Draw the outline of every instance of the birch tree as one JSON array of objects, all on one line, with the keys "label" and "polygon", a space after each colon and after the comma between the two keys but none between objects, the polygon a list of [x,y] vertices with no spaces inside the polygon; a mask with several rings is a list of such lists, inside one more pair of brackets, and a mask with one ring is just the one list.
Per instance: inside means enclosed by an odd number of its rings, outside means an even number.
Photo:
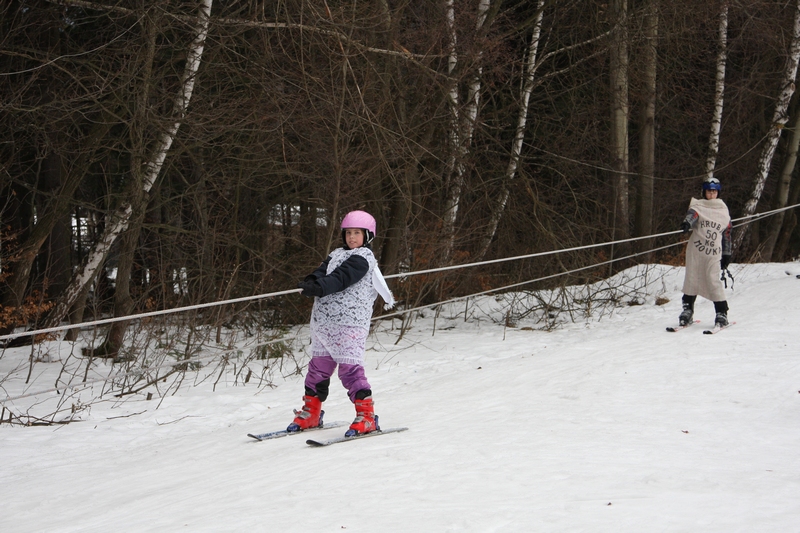
[{"label": "birch tree", "polygon": [[729,9],[728,0],[723,0],[721,4],[720,17],[718,29],[718,51],[716,65],[714,108],[711,124],[711,132],[709,138],[705,172],[707,178],[713,178],[719,149],[719,143],[721,128],[724,99],[725,81],[727,55],[728,13]]},{"label": "birch tree", "polygon": [[[773,158],[783,129],[788,120],[788,110],[790,101],[795,89],[795,83],[800,57],[800,0],[797,0],[794,9],[794,22],[789,54],[784,73],[781,90],[776,102],[771,124],[766,136],[766,141],[759,159],[757,172],[751,195],[745,206],[742,215],[747,216],[752,215],[755,211],[766,184]],[[744,225],[734,238],[734,249],[739,250],[748,231],[750,225]]]},{"label": "birch tree", "polygon": [[[173,103],[172,116],[173,121],[159,137],[150,160],[145,164],[143,172],[142,193],[146,196],[154,185],[188,108],[202,56],[209,27],[210,15],[213,0],[201,0],[198,15],[194,39],[189,48],[179,90]],[[87,259],[74,275],[71,283],[60,297],[56,305],[48,314],[43,323],[44,328],[56,326],[66,315],[87,284],[91,282],[114,242],[129,226],[133,212],[133,204],[127,199],[110,215],[103,233],[87,255]]]},{"label": "birch tree", "polygon": [[[502,176],[500,193],[488,203],[490,211],[485,231],[481,238],[475,258],[480,259],[484,257],[496,236],[500,222],[507,211],[511,188],[517,177],[518,170],[522,160],[522,153],[530,110],[530,101],[534,88],[546,82],[547,79],[563,75],[570,71],[578,69],[581,64],[587,62],[597,55],[603,53],[599,51],[594,52],[590,51],[578,57],[575,52],[608,37],[613,32],[607,31],[570,45],[560,47],[545,53],[541,49],[543,22],[545,6],[553,6],[545,1],[538,1],[533,16],[531,40],[525,49],[522,81],[517,99],[519,103],[514,133],[509,151],[510,155]],[[568,58],[566,65],[559,64],[542,76],[538,74],[539,70],[550,62],[556,63],[562,58]]]},{"label": "birch tree", "polygon": [[[476,61],[478,65],[469,82],[465,111],[462,116],[459,111],[459,101],[458,84],[454,79],[448,96],[451,108],[450,153],[448,167],[449,185],[443,215],[443,233],[446,240],[444,255],[445,263],[450,261],[455,244],[456,222],[462,196],[466,170],[465,163],[476,124],[480,100],[482,67],[480,63],[481,55],[480,51]],[[446,0],[446,14],[449,38],[448,74],[453,77],[458,61],[453,0]],[[478,35],[483,29],[492,0],[479,0],[475,31]]]},{"label": "birch tree", "polygon": [[[131,219],[127,224],[127,231],[121,233],[114,296],[114,315],[118,317],[130,315],[134,308],[134,302],[130,295],[131,275],[146,205],[146,197],[142,189],[144,163],[143,159],[146,149],[146,136],[144,132],[149,109],[148,102],[151,97],[153,66],[156,54],[157,22],[146,17],[141,23],[144,27],[145,44],[141,58],[141,78],[140,89],[136,91],[136,102],[129,126],[129,136],[131,140],[131,190],[127,197],[131,205]],[[91,350],[94,356],[116,356],[121,346],[129,321],[114,322],[109,328],[104,342],[99,348]]]},{"label": "birch tree", "polygon": [[508,201],[511,181],[515,178],[519,164],[527,123],[530,99],[534,85],[541,34],[545,0],[538,0],[537,10],[531,40],[527,50],[527,59],[525,63],[524,81],[520,96],[520,104],[514,138],[512,142],[511,153],[503,181],[503,188],[491,211],[485,234],[481,242],[477,256],[478,261],[484,257],[494,237]]},{"label": "birch tree", "polygon": [[443,213],[443,234],[447,236],[448,242],[445,253],[446,261],[450,257],[454,243],[455,224],[461,192],[461,183],[458,179],[453,177],[456,170],[458,155],[461,146],[459,101],[458,82],[453,78],[458,64],[457,45],[457,35],[455,29],[455,16],[453,0],[445,0],[446,11],[445,15],[448,38],[448,75],[452,82],[448,94],[448,100],[450,112],[449,147],[448,161],[445,170],[447,179],[446,184],[452,181]]}]

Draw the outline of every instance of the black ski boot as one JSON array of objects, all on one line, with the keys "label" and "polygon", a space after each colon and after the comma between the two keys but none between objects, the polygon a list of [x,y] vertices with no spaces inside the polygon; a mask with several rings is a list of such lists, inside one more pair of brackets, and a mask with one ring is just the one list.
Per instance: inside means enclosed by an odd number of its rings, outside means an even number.
[{"label": "black ski boot", "polygon": [[679,326],[685,326],[693,322],[693,307],[691,304],[684,302],[683,305],[683,309],[679,316]]},{"label": "black ski boot", "polygon": [[682,305],[683,309],[679,316],[679,326],[686,326],[693,323],[693,312],[694,304],[696,299],[696,295],[690,295],[684,294],[682,297]]},{"label": "black ski boot", "polygon": [[716,315],[715,320],[715,327],[725,327],[729,325],[727,314],[728,309],[727,301],[714,302]]}]

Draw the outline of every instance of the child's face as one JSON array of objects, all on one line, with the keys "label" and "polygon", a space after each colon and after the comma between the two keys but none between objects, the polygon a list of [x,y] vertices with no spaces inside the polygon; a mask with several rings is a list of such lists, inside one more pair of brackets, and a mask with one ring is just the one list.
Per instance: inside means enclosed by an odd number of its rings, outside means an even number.
[{"label": "child's face", "polygon": [[705,195],[706,199],[716,199],[718,196],[718,191],[713,189],[709,189],[705,190]]},{"label": "child's face", "polygon": [[361,229],[357,228],[349,228],[345,230],[345,240],[350,250],[363,246],[364,242],[364,233]]}]

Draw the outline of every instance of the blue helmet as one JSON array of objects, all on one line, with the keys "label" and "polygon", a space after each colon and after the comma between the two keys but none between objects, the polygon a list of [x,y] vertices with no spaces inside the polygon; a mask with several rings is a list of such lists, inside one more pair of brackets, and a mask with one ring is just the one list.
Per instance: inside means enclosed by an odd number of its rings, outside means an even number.
[{"label": "blue helmet", "polygon": [[718,178],[712,177],[708,177],[704,179],[702,186],[702,196],[705,197],[705,191],[710,190],[715,190],[721,193],[722,186]]}]

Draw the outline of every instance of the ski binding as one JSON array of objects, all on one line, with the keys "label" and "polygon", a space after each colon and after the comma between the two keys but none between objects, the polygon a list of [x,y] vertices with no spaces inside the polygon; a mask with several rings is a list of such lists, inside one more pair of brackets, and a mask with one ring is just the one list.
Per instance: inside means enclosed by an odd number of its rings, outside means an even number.
[{"label": "ski binding", "polygon": [[666,328],[666,331],[671,332],[676,332],[686,328],[689,327],[695,323],[699,323],[701,321],[697,320],[693,320],[695,321],[688,323],[684,325],[680,325]]},{"label": "ski binding", "polygon": [[281,430],[258,434],[247,433],[247,436],[260,441],[274,439],[303,433],[311,431],[347,426],[351,423],[344,421],[333,421],[335,422],[324,423],[319,426],[298,431],[293,431]]},{"label": "ski binding", "polygon": [[730,322],[728,325],[724,326],[716,326],[710,330],[705,330],[704,329],[703,334],[709,335],[712,335],[717,333],[734,325],[737,322]]}]

